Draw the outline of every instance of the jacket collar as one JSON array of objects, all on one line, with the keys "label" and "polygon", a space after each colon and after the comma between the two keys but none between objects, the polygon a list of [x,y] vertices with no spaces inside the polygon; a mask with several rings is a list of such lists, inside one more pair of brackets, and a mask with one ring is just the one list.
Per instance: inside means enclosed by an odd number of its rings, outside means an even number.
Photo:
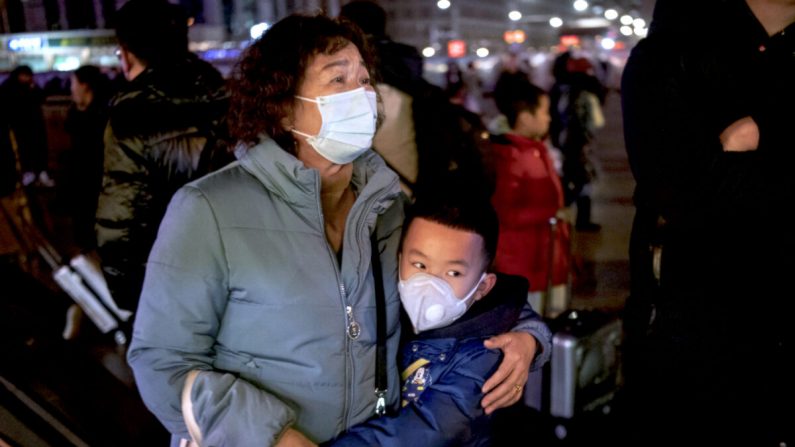
[{"label": "jacket collar", "polygon": [[[269,191],[288,203],[303,207],[309,206],[317,207],[320,191],[320,177],[317,170],[305,167],[303,163],[294,156],[283,149],[271,138],[263,138],[260,143],[248,149],[240,158],[240,163],[243,168],[257,178]],[[375,196],[380,192],[385,192],[376,206],[377,215],[391,204],[400,192],[397,175],[387,167],[382,158],[371,149],[353,162],[352,185],[357,195],[357,201]]]},{"label": "jacket collar", "polygon": [[520,147],[545,147],[544,142],[532,139],[513,133],[510,132],[503,135],[512,145]]}]

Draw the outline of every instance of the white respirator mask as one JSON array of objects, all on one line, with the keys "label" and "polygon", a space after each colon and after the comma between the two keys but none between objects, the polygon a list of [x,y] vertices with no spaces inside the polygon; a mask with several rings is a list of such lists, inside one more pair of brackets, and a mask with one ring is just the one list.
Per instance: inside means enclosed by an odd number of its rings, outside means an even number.
[{"label": "white respirator mask", "polygon": [[433,275],[420,272],[414,274],[406,280],[399,280],[398,288],[402,304],[411,321],[415,333],[446,326],[458,319],[469,309],[469,303],[486,275],[485,271],[470,292],[461,299],[456,297],[452,288],[446,281]]}]

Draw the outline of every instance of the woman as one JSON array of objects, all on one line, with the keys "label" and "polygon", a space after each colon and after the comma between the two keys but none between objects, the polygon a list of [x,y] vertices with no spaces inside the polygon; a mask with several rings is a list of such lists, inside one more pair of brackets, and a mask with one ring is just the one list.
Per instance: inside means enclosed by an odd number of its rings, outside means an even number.
[{"label": "woman", "polygon": [[[235,137],[247,146],[239,161],[180,190],[170,204],[150,257],[128,358],[146,404],[174,435],[173,443],[191,436],[202,445],[307,445],[326,440],[375,414],[375,291],[372,277],[370,235],[374,232],[380,249],[386,299],[388,403],[395,404],[399,393],[396,360],[399,329],[396,258],[403,208],[397,176],[369,149],[376,123],[376,101],[368,68],[373,66],[360,32],[325,17],[290,16],[275,25],[246,51],[233,81],[230,126]],[[529,334],[504,334],[493,347],[505,344],[509,366],[494,380],[499,383],[487,409],[516,402],[515,387],[524,385],[536,345]]]}]

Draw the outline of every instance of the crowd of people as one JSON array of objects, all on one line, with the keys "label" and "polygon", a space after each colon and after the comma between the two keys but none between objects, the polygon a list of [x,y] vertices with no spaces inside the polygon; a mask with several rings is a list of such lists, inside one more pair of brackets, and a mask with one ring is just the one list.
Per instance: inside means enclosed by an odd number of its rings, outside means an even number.
[{"label": "crowd of people", "polygon": [[[552,337],[543,317],[563,311],[572,273],[572,231],[597,232],[602,227],[592,219],[591,189],[596,175],[589,153],[605,118],[601,111],[607,92],[592,63],[574,47],[560,53],[554,61],[549,91],[535,85],[516,54],[507,54],[493,88],[486,88],[474,63],[451,66],[445,87],[427,82],[418,50],[388,38],[384,8],[367,0],[346,2],[338,17],[293,14],[277,22],[247,48],[229,79],[188,50],[188,21],[182,8],[166,1],[129,0],[114,19],[122,81],[113,83],[97,66],[82,66],[69,78],[72,102],[64,125],[71,142],[52,181],[40,93],[29,67],[17,67],[0,87],[0,191],[4,196],[31,186],[56,187],[68,213],[75,248],[95,260],[117,305],[134,313],[127,358],[144,403],[172,435],[172,445],[498,445],[495,424],[504,408],[520,403],[529,374],[550,360]],[[794,395],[783,366],[793,349],[785,319],[791,306],[775,298],[776,283],[789,268],[789,238],[768,230],[777,204],[786,203],[791,188],[784,172],[792,158],[783,143],[791,96],[793,6],[791,2],[714,0],[699,8],[672,0],[658,0],[650,35],[631,52],[622,88],[627,149],[638,187],[631,250],[632,293],[624,315],[628,445],[646,445],[660,421],[678,421],[658,445],[712,439],[776,442],[790,439],[786,408]],[[708,49],[686,46],[684,28],[715,13],[722,18],[702,34],[716,44]],[[774,311],[769,321],[747,316],[748,304],[763,297]],[[704,421],[710,413],[744,425],[734,435]],[[484,113],[490,102],[500,114],[495,120]],[[76,306],[68,318],[81,318]]]}]

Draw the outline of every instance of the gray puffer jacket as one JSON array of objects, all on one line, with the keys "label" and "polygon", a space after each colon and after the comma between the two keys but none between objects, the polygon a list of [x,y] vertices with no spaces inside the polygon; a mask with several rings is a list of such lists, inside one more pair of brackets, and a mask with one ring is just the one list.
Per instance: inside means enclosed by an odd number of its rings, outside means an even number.
[{"label": "gray puffer jacket", "polygon": [[[174,436],[172,444],[188,436],[179,403],[187,372],[200,370],[189,396],[205,446],[271,446],[289,425],[320,443],[373,415],[375,364],[375,295],[370,260],[370,235],[375,227],[381,253],[387,305],[388,402],[397,403],[398,391],[396,358],[399,336],[399,299],[397,291],[397,250],[404,210],[397,177],[373,151],[354,161],[353,185],[357,195],[345,227],[341,264],[326,240],[320,200],[319,172],[308,168],[269,139],[250,149],[238,162],[183,187],[171,201],[150,256],[128,358],[145,403]],[[352,340],[345,331],[352,317],[361,327],[361,335]]]}]

